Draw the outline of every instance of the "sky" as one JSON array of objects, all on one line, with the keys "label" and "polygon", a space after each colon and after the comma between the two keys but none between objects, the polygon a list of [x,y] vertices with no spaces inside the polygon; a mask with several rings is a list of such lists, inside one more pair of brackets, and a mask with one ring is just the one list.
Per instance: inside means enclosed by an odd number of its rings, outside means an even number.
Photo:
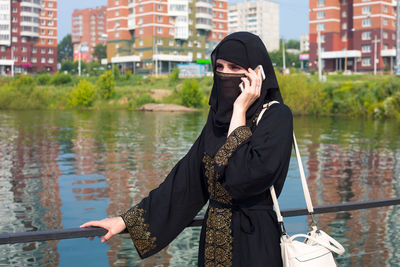
[{"label": "sky", "polygon": [[[291,39],[299,40],[301,34],[308,34],[308,0],[272,0],[280,4],[280,36],[286,40]],[[106,5],[107,1],[105,0],[58,0],[58,42],[60,42],[65,35],[71,33],[71,17],[74,9],[92,8],[97,6]],[[244,0],[227,0],[231,3],[236,3]]]}]

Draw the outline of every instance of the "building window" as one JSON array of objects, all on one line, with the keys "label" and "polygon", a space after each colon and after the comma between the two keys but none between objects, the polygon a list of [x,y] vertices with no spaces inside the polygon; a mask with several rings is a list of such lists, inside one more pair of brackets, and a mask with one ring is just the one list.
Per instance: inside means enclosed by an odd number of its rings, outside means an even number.
[{"label": "building window", "polygon": [[384,44],[384,50],[388,50],[388,44]]},{"label": "building window", "polygon": [[343,34],[342,37],[342,41],[345,42],[347,41],[347,34]]},{"label": "building window", "polygon": [[27,62],[27,57],[25,56],[22,57],[22,62]]},{"label": "building window", "polygon": [[162,16],[157,16],[157,22],[162,22],[163,20]]},{"label": "building window", "polygon": [[188,47],[192,47],[192,42],[190,41],[188,41]]},{"label": "building window", "polygon": [[25,43],[26,41],[27,43],[27,38],[25,37],[21,37],[21,42]]},{"label": "building window", "polygon": [[18,38],[15,36],[12,37],[12,42],[18,42]]},{"label": "building window", "polygon": [[115,37],[118,38],[119,37],[119,33],[118,30],[115,34]]},{"label": "building window", "polygon": [[49,48],[48,52],[49,54],[53,54],[53,49],[51,48]]},{"label": "building window", "polygon": [[41,48],[41,54],[45,54],[46,52],[45,48]]},{"label": "building window", "polygon": [[365,53],[370,53],[371,51],[371,45],[369,44],[365,45],[362,45],[362,52]]},{"label": "building window", "polygon": [[12,32],[16,33],[18,30],[18,28],[16,27],[12,27]]},{"label": "building window", "polygon": [[22,52],[27,52],[27,47],[22,47]]},{"label": "building window", "polygon": [[139,40],[139,45],[142,46],[143,46],[143,40]]},{"label": "building window", "polygon": [[143,12],[143,6],[139,6],[139,12]]},{"label": "building window", "polygon": [[157,6],[157,10],[160,11],[164,10],[163,9],[163,6],[158,4]]},{"label": "building window", "polygon": [[115,5],[119,5],[119,0],[115,0]]},{"label": "building window", "polygon": [[367,31],[368,32],[363,32],[362,35],[362,40],[371,40],[371,32]]},{"label": "building window", "polygon": [[223,12],[219,12],[219,18],[223,18]]},{"label": "building window", "polygon": [[383,32],[383,37],[384,39],[388,39],[388,33],[387,32]]},{"label": "building window", "polygon": [[139,52],[139,56],[143,57],[141,56],[143,56],[143,52]]},{"label": "building window", "polygon": [[386,13],[388,13],[388,10],[387,6],[384,6],[383,8],[383,12]]},{"label": "building window", "polygon": [[342,29],[345,30],[347,29],[347,23],[343,23],[342,25]]},{"label": "building window", "polygon": [[46,58],[44,57],[41,58],[41,63],[45,63],[46,62]]},{"label": "building window", "polygon": [[49,39],[48,42],[48,44],[53,44],[53,39]]},{"label": "building window", "polygon": [[37,48],[32,48],[32,53],[37,53]]},{"label": "building window", "polygon": [[219,38],[222,39],[223,38],[223,34],[221,33],[219,33]]},{"label": "building window", "polygon": [[386,27],[388,24],[388,19],[385,18],[383,21],[383,23]]},{"label": "building window", "polygon": [[345,5],[347,4],[347,0],[342,0],[342,4]]},{"label": "building window", "polygon": [[37,62],[37,58],[36,57],[32,57],[31,60],[32,63],[36,63]]},{"label": "building window", "polygon": [[163,32],[162,28],[161,27],[157,27],[157,33],[162,34]]},{"label": "building window", "polygon": [[53,58],[49,58],[48,61],[48,63],[53,63],[54,62]]},{"label": "building window", "polygon": [[12,17],[12,22],[17,22],[17,17]]},{"label": "building window", "polygon": [[318,0],[318,7],[321,7],[325,5],[325,0]]},{"label": "building window", "polygon": [[143,18],[139,18],[138,23],[138,25],[141,25],[143,22]]},{"label": "building window", "polygon": [[325,24],[324,23],[320,23],[318,24],[317,25],[317,31],[324,31],[325,29]]},{"label": "building window", "polygon": [[371,12],[371,6],[364,6],[362,9],[362,14],[370,14]]},{"label": "building window", "polygon": [[145,31],[141,28],[139,31],[139,34],[143,34],[144,32]]},{"label": "building window", "polygon": [[321,39],[321,43],[325,43],[325,35],[321,35],[320,37]]},{"label": "building window", "polygon": [[169,46],[173,46],[174,45],[174,41],[173,40],[169,40]]},{"label": "building window", "polygon": [[319,11],[321,12],[317,12],[317,19],[320,19],[325,18],[325,12],[323,11]]},{"label": "building window", "polygon": [[343,11],[342,13],[342,17],[345,18],[347,17],[347,11]]},{"label": "building window", "polygon": [[161,39],[157,39],[157,45],[163,45],[163,40]]},{"label": "building window", "polygon": [[371,58],[369,57],[365,57],[367,58],[362,58],[362,66],[367,67],[367,66],[371,66]]},{"label": "building window", "polygon": [[363,19],[362,22],[362,26],[365,27],[370,27],[371,25],[371,19],[367,18],[369,19]]},{"label": "building window", "polygon": [[172,35],[174,34],[174,31],[171,27],[169,30],[169,34]]},{"label": "building window", "polygon": [[13,13],[16,13],[17,12],[17,8],[15,7],[13,7],[12,10]]},{"label": "building window", "polygon": [[202,56],[203,55],[199,52],[198,51],[196,57],[197,55],[197,59],[201,58]]},{"label": "building window", "polygon": [[222,29],[223,27],[223,23],[219,23],[219,28]]},{"label": "building window", "polygon": [[223,2],[219,2],[219,7],[222,8],[223,8]]},{"label": "building window", "polygon": [[119,11],[117,9],[115,12],[115,16],[118,17],[119,15]]},{"label": "building window", "polygon": [[5,46],[1,46],[1,50],[2,52],[6,51],[6,47]]}]

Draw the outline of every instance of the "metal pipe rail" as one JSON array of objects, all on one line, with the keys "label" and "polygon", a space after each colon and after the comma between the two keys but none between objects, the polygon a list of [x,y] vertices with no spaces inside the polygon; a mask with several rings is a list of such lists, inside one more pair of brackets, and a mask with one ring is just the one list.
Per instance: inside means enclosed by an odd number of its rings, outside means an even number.
[{"label": "metal pipe rail", "polygon": [[[87,228],[79,228],[61,229],[41,231],[24,232],[5,234],[0,234],[0,245],[5,244],[25,243],[32,242],[67,239],[87,237],[98,236],[103,236],[107,232],[104,228],[89,227]],[[319,214],[335,212],[347,211],[380,207],[398,205],[400,204],[400,198],[392,198],[390,199],[376,200],[360,202],[345,203],[330,205],[314,207],[314,214]],[[291,217],[305,215],[309,214],[305,207],[300,209],[289,209],[281,212],[284,217]],[[197,226],[201,226],[203,219],[202,217],[196,217],[188,227]],[[126,231],[122,233],[128,233]]]}]

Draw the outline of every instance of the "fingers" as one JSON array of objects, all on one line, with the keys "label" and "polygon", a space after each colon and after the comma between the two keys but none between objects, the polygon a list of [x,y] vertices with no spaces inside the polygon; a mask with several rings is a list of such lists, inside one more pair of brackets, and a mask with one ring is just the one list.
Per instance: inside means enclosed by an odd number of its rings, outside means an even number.
[{"label": "fingers", "polygon": [[106,235],[105,234],[101,240],[101,243],[103,243],[109,240],[114,234],[113,235],[111,231],[108,231]]},{"label": "fingers", "polygon": [[102,225],[100,221],[91,221],[87,222],[81,225],[80,228],[83,228],[93,226],[98,227],[102,227]]}]

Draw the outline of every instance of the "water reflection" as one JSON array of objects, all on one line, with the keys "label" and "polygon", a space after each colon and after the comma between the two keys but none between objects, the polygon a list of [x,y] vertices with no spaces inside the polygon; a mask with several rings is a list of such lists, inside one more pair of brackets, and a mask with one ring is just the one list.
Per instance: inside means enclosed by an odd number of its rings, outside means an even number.
[{"label": "water reflection", "polygon": [[[205,113],[147,113],[116,111],[49,112],[45,111],[14,112],[2,111],[0,115],[0,199],[1,232],[14,232],[75,227],[86,220],[118,215],[139,201],[161,182],[172,167],[188,150],[200,132],[206,118]],[[300,118],[295,118],[296,134],[303,158],[314,205],[319,205],[395,197],[399,195],[398,177],[400,172],[399,141],[400,126],[394,121],[362,121],[338,118]],[[0,250],[0,265],[49,266],[80,266],[85,265],[108,266],[196,266],[199,234],[200,228],[191,228],[186,230],[168,247],[153,257],[140,261],[128,236],[115,237],[106,245],[82,239],[7,245]],[[396,266],[400,264],[398,252],[400,228],[398,206],[358,211],[326,214],[318,216],[319,226],[342,242],[350,253],[337,258],[341,266]],[[283,208],[304,207],[296,163],[293,157],[290,167],[288,178],[280,201]],[[305,231],[308,221],[303,217],[288,219],[287,227],[289,231]]]}]

